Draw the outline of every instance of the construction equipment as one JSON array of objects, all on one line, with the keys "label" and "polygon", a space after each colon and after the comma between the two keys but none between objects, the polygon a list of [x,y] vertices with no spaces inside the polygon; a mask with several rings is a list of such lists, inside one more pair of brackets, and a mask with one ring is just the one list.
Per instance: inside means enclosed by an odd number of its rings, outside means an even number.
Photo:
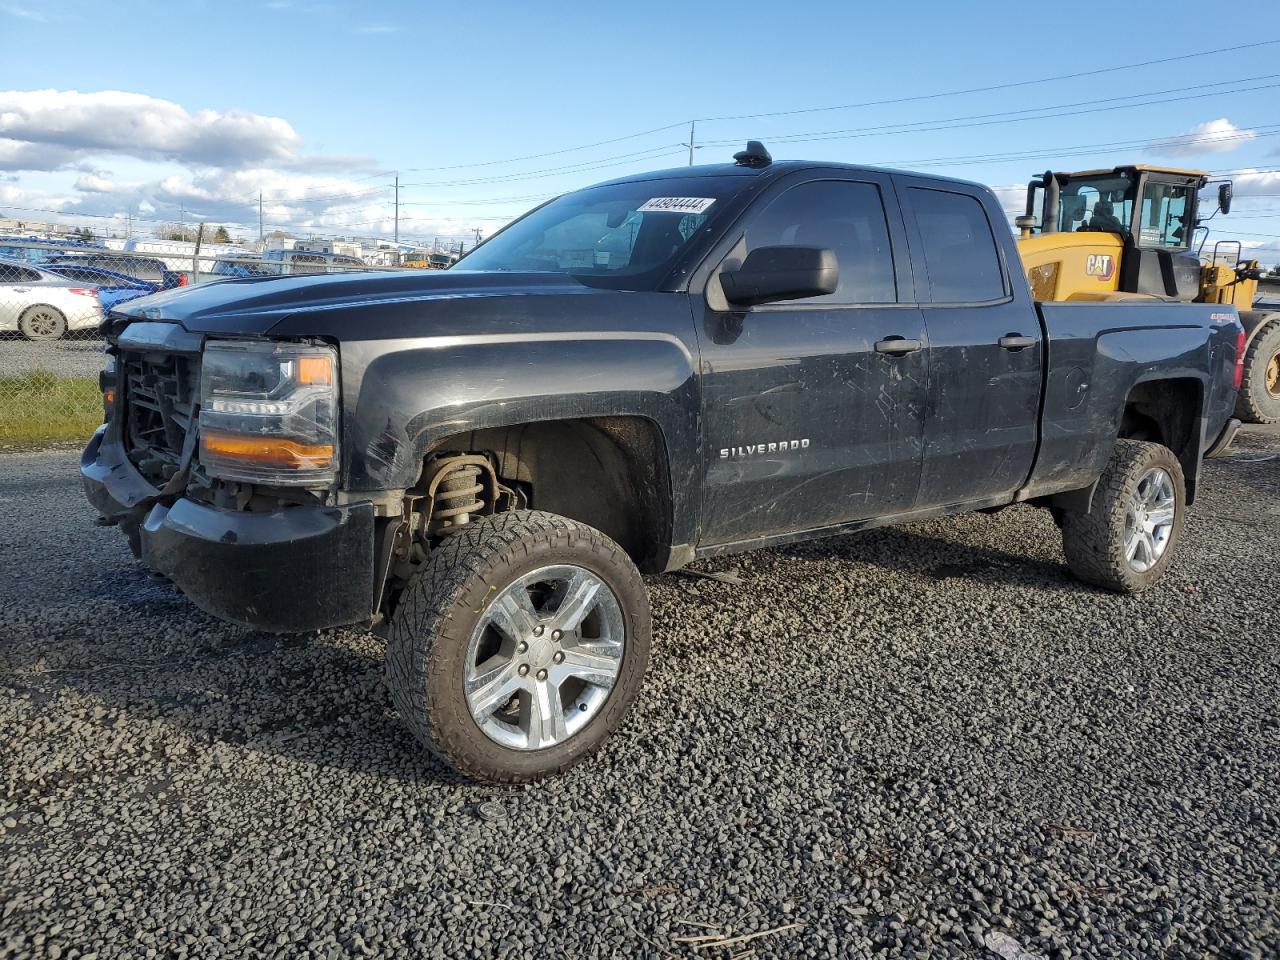
[{"label": "construction equipment", "polygon": [[[1041,301],[1101,301],[1150,299],[1229,304],[1237,308],[1245,333],[1246,362],[1235,416],[1249,423],[1280,422],[1280,311],[1253,309],[1261,270],[1258,260],[1245,259],[1240,241],[1218,241],[1209,256],[1202,256],[1209,219],[1230,212],[1233,192],[1231,180],[1214,180],[1204,171],[1142,165],[1132,165],[1073,173],[1047,171],[1028,182],[1025,214],[1014,221],[1020,232],[1018,246],[1034,298]],[[1218,184],[1216,209],[1208,217],[1199,217],[1200,192],[1213,181]]]}]

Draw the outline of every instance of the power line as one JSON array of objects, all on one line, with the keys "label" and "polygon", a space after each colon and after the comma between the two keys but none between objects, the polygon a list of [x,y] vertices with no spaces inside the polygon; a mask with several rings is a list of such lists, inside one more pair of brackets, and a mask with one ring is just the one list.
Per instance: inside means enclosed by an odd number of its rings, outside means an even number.
[{"label": "power line", "polygon": [[1280,38],[1192,52],[1185,54],[1005,83],[843,104],[800,108],[767,112],[689,118],[665,125],[590,143],[554,150],[485,161],[429,167],[409,168],[414,172],[430,172],[479,168],[567,154],[622,142],[686,127],[694,123],[771,118],[918,102],[1019,88],[1107,74],[1280,44]]},{"label": "power line", "polygon": [[1267,40],[1133,63],[1027,80],[964,89],[830,106],[805,108],[761,113],[698,118],[706,122],[765,118],[898,104],[1017,88],[1071,79],[1076,79],[1174,62],[1278,44],[1280,39]]},{"label": "power line", "polygon": [[[1280,88],[1280,82],[1256,86],[1147,100],[1135,103],[1115,103],[1072,110],[1064,110],[1059,107],[1081,106],[1085,103],[1110,103],[1106,100],[1061,105],[1050,108],[1038,108],[977,116],[973,118],[949,118],[915,123],[778,135],[770,138],[771,143],[797,143],[852,139],[908,133],[930,132],[988,126],[1099,113],[1200,99],[1227,94],[1235,94]],[[727,145],[742,142],[742,137],[712,142],[703,145]],[[1236,82],[1249,82],[1253,79],[1271,79],[1280,76],[1277,74],[1262,78],[1247,78]],[[1040,112],[1030,116],[1022,115],[1051,109],[1057,112]],[[1139,94],[1134,96],[1155,96],[1155,94]]]}]

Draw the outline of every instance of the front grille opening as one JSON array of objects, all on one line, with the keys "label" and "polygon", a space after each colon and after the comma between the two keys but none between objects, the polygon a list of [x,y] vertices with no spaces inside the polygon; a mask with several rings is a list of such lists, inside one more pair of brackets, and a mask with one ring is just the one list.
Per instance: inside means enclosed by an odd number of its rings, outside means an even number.
[{"label": "front grille opening", "polygon": [[166,485],[181,465],[183,447],[195,415],[199,384],[198,361],[179,355],[123,352],[119,363],[124,389],[125,413],[123,433],[127,455],[139,472],[156,487]]}]

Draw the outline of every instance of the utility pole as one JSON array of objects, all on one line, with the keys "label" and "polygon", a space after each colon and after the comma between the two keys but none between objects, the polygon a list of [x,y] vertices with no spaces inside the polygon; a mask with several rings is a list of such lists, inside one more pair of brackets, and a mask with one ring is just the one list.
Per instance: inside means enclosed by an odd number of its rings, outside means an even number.
[{"label": "utility pole", "polygon": [[688,146],[689,151],[688,166],[694,165],[695,137],[696,121],[690,121],[690,130]]},{"label": "utility pole", "polygon": [[132,239],[132,208],[128,209],[126,214],[127,220],[126,239]]},{"label": "utility pole", "polygon": [[198,282],[199,276],[199,260],[204,228],[204,223],[200,222],[198,226],[197,236],[195,242],[195,248],[192,261],[193,266],[191,282],[194,283]]},{"label": "utility pole", "polygon": [[264,241],[263,207],[263,200],[262,193],[260,190],[258,199],[259,213],[259,233],[260,249],[263,245]]},{"label": "utility pole", "polygon": [[475,237],[476,241],[474,246],[479,246],[481,239],[481,228],[477,227],[474,229]]},{"label": "utility pole", "polygon": [[396,249],[395,253],[398,266],[400,257],[399,244],[399,178],[397,172],[395,179],[394,221],[394,240]]}]

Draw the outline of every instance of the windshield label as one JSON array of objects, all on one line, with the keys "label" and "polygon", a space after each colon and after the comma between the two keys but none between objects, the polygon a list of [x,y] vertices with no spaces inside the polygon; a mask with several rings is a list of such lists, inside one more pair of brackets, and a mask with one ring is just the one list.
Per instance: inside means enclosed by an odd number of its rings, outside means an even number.
[{"label": "windshield label", "polygon": [[681,197],[659,197],[650,199],[638,208],[638,212],[673,212],[685,214],[700,214],[706,211],[715,202],[715,198]]}]

